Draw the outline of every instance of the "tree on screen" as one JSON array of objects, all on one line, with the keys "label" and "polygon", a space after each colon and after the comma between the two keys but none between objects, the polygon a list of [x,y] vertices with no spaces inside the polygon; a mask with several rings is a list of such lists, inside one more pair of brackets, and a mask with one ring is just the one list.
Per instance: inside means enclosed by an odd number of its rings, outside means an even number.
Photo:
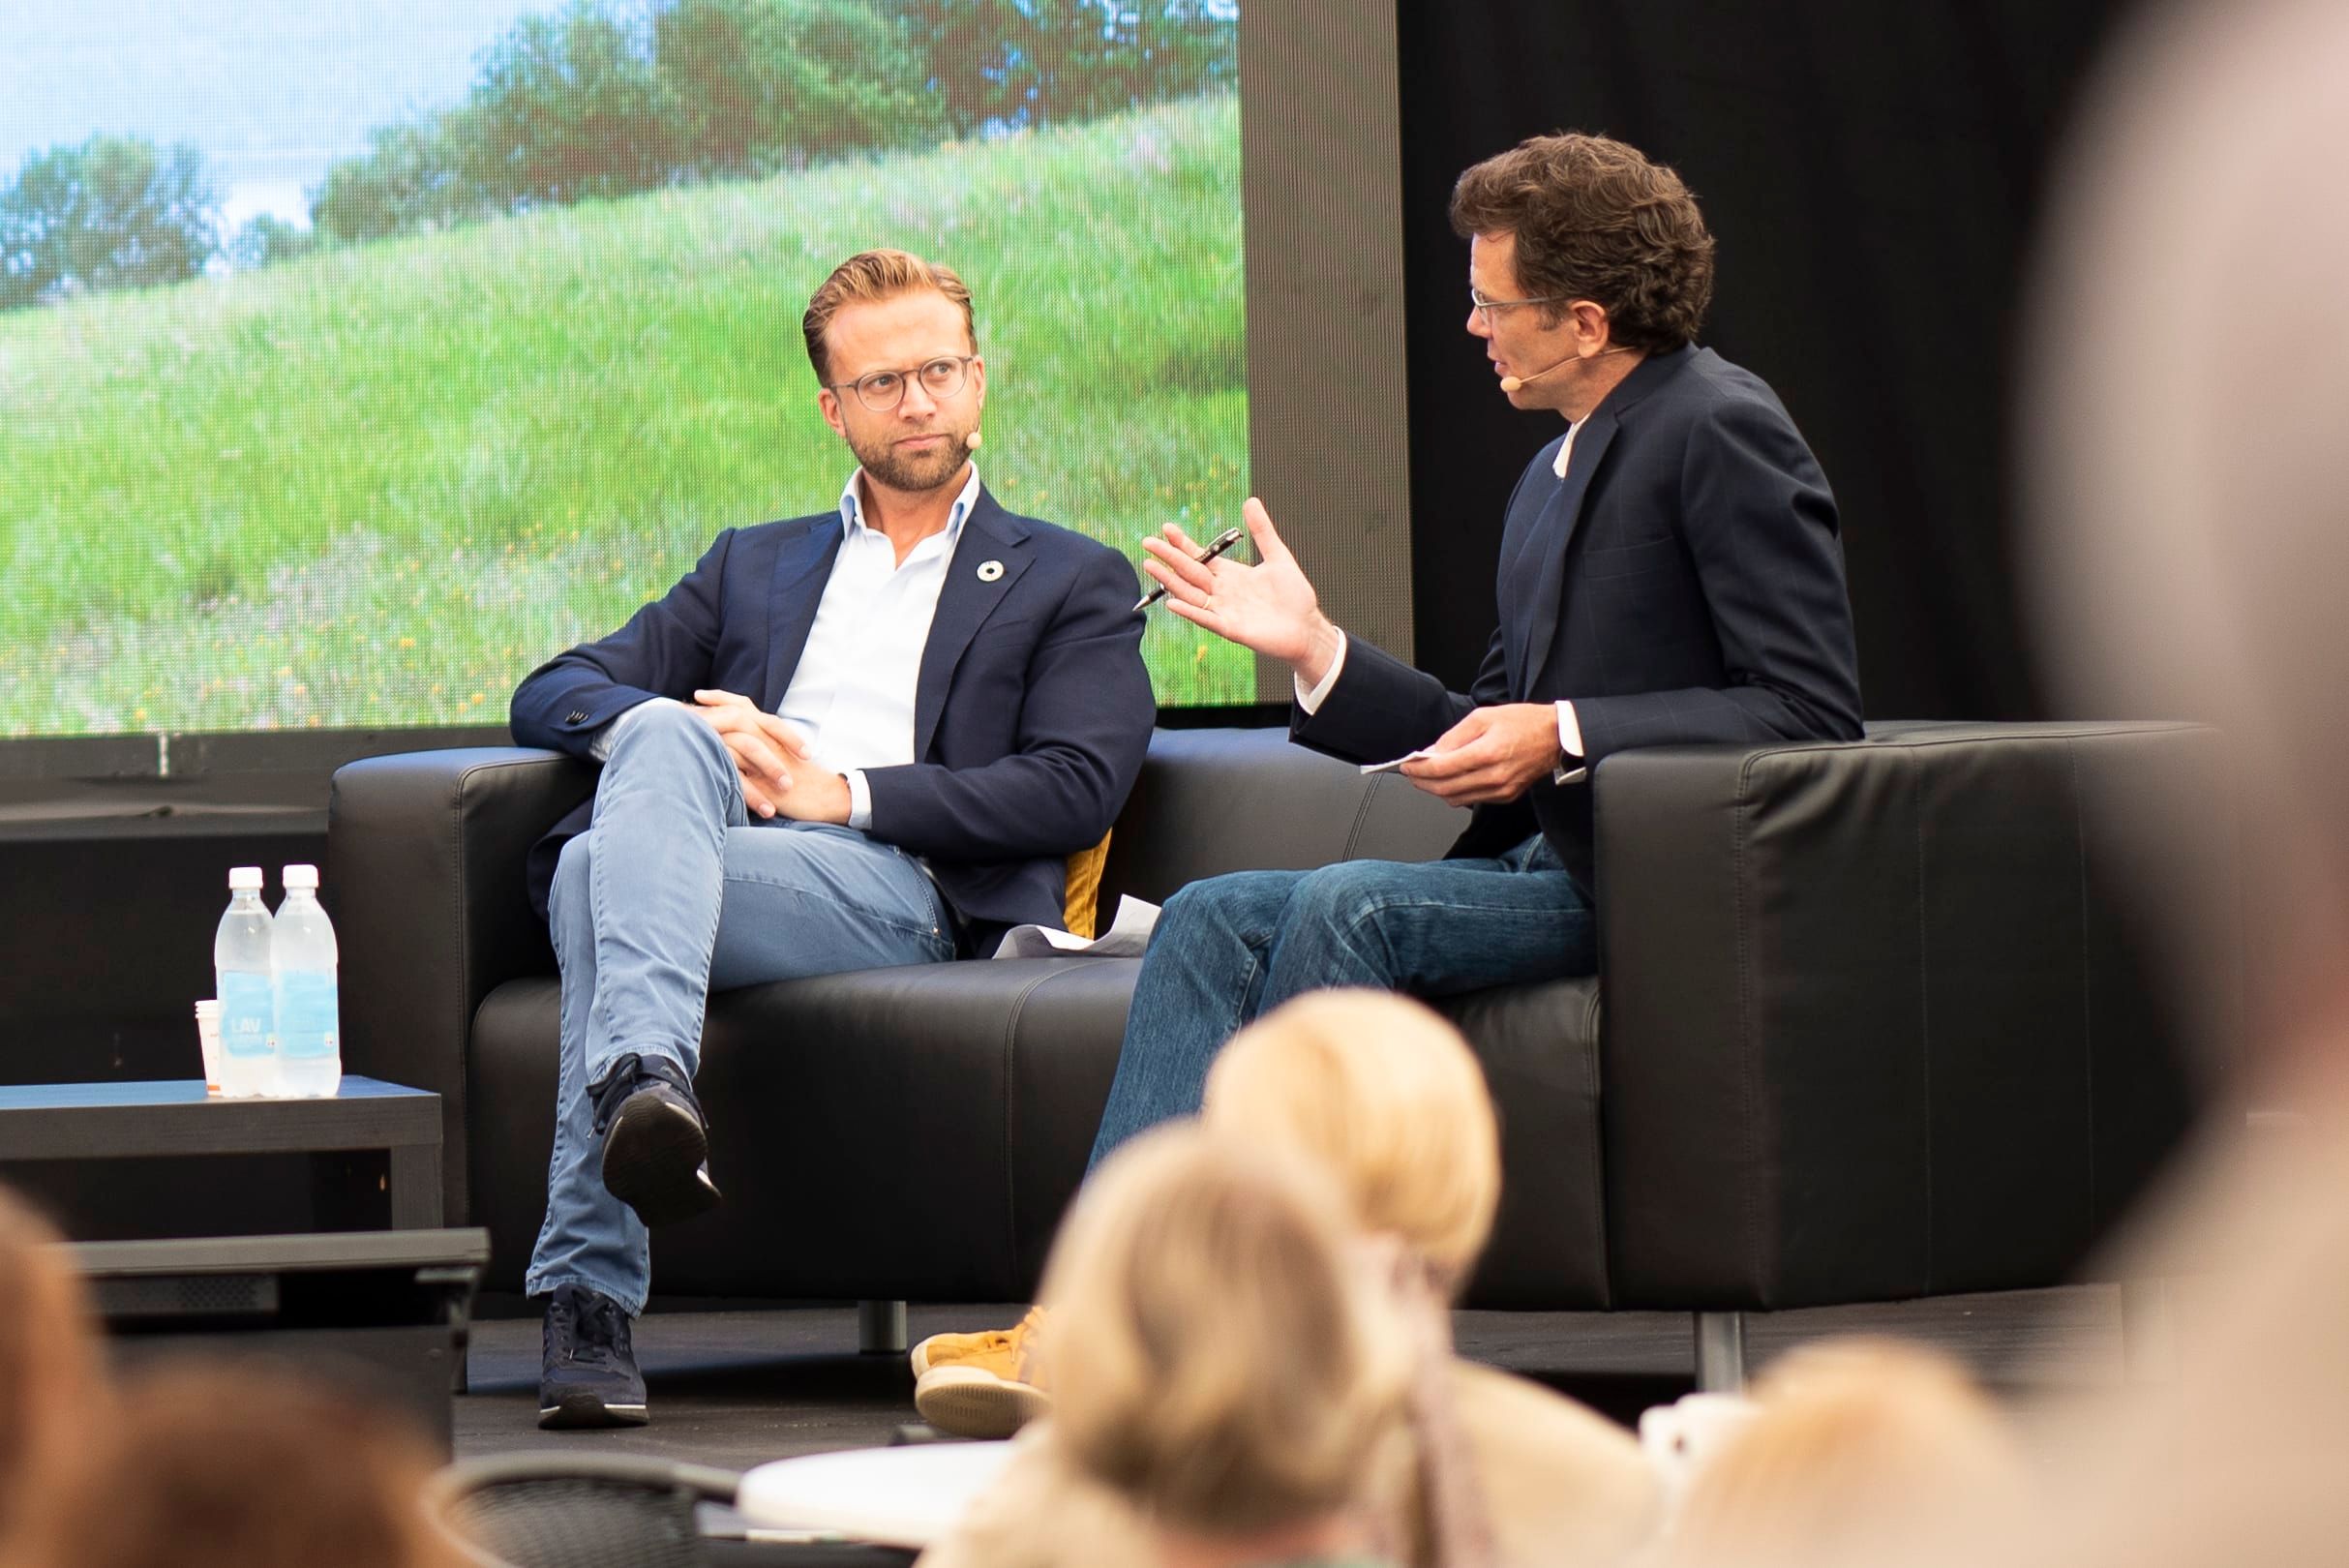
[{"label": "tree on screen", "polygon": [[183,143],[165,150],[141,138],[100,136],[76,146],[54,147],[27,158],[14,182],[0,192],[0,310],[15,309],[82,291],[141,287],[179,282],[197,275],[218,250],[217,197],[196,148]]},{"label": "tree on screen", "polygon": [[416,124],[373,132],[368,154],[333,165],[312,213],[319,233],[347,243],[434,228],[495,215],[716,178],[742,177],[970,136],[1080,122],[1159,101],[1236,85],[1237,0],[569,0],[561,9],[518,20],[485,52],[465,102]]},{"label": "tree on screen", "polygon": [[949,130],[944,105],[926,86],[926,62],[906,29],[867,0],[673,0],[653,20],[654,61],[679,110],[681,147],[694,171],[702,175],[766,172],[864,150],[936,143]]},{"label": "tree on screen", "polygon": [[379,128],[370,133],[367,154],[334,162],[313,205],[312,220],[317,233],[339,241],[359,242],[404,233],[436,229],[493,213],[497,206],[462,166],[448,115],[424,124]]},{"label": "tree on screen", "polygon": [[1238,0],[889,0],[926,49],[933,80],[961,133],[995,125],[1016,128],[1089,119],[1146,103],[1236,84]]},{"label": "tree on screen", "polygon": [[578,0],[557,15],[523,17],[487,53],[464,112],[448,124],[467,175],[507,209],[622,195],[662,185],[678,166],[677,106],[638,28],[593,0]]}]

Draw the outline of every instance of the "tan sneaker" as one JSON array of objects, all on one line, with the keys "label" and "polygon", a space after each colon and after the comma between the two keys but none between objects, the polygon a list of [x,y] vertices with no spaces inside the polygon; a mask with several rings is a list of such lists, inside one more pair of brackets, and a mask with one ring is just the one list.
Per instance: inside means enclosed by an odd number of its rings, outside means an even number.
[{"label": "tan sneaker", "polygon": [[999,1355],[1008,1351],[1016,1354],[1043,1320],[1043,1310],[1033,1306],[1021,1321],[1010,1329],[931,1335],[915,1345],[910,1354],[911,1368],[918,1381],[933,1369],[980,1355]]},{"label": "tan sneaker", "polygon": [[1043,1321],[1040,1310],[1033,1310],[1018,1327],[1000,1336],[1001,1343],[945,1362],[934,1349],[916,1386],[916,1405],[922,1418],[933,1427],[955,1436],[988,1439],[1009,1437],[1028,1422],[1048,1412],[1052,1402],[1035,1338]]}]

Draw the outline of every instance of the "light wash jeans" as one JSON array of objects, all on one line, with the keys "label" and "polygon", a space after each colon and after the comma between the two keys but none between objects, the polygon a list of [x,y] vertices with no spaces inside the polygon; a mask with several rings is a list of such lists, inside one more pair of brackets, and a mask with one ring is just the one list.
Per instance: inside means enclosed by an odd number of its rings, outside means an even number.
[{"label": "light wash jeans", "polygon": [[1146,951],[1091,1163],[1152,1125],[1198,1112],[1210,1066],[1224,1042],[1248,1021],[1303,991],[1357,985],[1430,998],[1491,986],[1592,974],[1596,967],[1596,920],[1589,900],[1538,834],[1500,858],[1420,862],[1346,861],[1309,871],[1245,871],[1190,884],[1166,902]]},{"label": "light wash jeans", "polygon": [[549,911],[561,978],[559,1082],[547,1213],[527,1279],[527,1293],[541,1295],[571,1282],[616,1299],[632,1316],[642,1312],[649,1285],[649,1248],[644,1224],[604,1187],[589,1090],[623,1053],[667,1057],[691,1075],[698,1068],[705,1005],[708,992],[783,979],[952,958],[955,950],[948,914],[929,876],[904,852],[845,828],[786,822],[752,823],[731,755],[715,732],[694,712],[663,705],[619,729],[598,784],[591,829],[564,846]]}]

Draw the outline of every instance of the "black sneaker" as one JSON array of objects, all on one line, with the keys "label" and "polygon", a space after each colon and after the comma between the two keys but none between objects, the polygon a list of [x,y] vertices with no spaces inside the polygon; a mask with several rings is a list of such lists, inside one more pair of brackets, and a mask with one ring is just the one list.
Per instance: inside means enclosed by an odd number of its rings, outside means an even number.
[{"label": "black sneaker", "polygon": [[657,1227],[715,1209],[723,1198],[708,1171],[708,1126],[688,1078],[678,1066],[663,1057],[629,1055],[621,1057],[593,1091],[596,1098],[596,1130],[604,1134],[602,1176],[608,1190],[634,1209],[647,1227]]},{"label": "black sneaker", "polygon": [[556,1287],[545,1307],[539,1425],[543,1429],[582,1429],[646,1425],[648,1421],[645,1385],[632,1352],[630,1319],[618,1303],[589,1288],[568,1284]]}]

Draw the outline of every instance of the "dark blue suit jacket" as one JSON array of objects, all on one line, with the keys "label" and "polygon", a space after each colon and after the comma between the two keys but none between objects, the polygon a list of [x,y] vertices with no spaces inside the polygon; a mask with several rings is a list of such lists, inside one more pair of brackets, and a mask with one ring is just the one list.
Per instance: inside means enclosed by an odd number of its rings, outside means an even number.
[{"label": "dark blue suit jacket", "polygon": [[[1364,643],[1350,643],[1342,674],[1314,715],[1292,712],[1292,738],[1352,762],[1385,761],[1430,742],[1478,705],[1573,700],[1589,766],[1623,748],[1679,742],[1858,739],[1861,720],[1856,660],[1835,505],[1822,471],[1777,397],[1755,376],[1691,345],[1642,361],[1580,427],[1563,480],[1551,468],[1563,436],[1530,462],[1509,503],[1496,581],[1500,619],[1476,681],[1464,696]],[[1477,809],[1454,855],[1495,855],[1541,829],[1587,889],[1592,879],[1589,787],[1542,781],[1518,801]]]},{"label": "dark blue suit jacket", "polygon": [[[1140,771],[1156,711],[1139,646],[1145,620],[1132,610],[1136,574],[1119,552],[1061,528],[1006,512],[982,488],[949,561],[918,676],[914,764],[868,769],[873,836],[924,859],[963,920],[978,925],[1061,924],[1066,857],[1101,839]],[[511,704],[515,740],[587,756],[595,732],[631,708],[659,695],[689,702],[696,688],[731,689],[774,711],[800,659],[844,533],[837,512],[722,532],[690,574],[614,634],[560,654],[524,679]],[[532,851],[530,890],[542,913],[561,843],[589,826],[590,808],[583,805]],[[977,565],[1000,560],[1002,576],[982,582]]]}]

